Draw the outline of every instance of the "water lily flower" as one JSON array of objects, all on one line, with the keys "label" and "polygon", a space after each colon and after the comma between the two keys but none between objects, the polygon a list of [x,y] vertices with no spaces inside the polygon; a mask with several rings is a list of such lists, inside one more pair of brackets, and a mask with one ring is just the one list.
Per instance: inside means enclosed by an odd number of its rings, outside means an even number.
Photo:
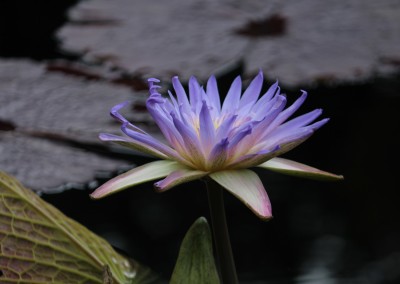
[{"label": "water lily flower", "polygon": [[150,95],[146,103],[147,108],[165,138],[166,142],[161,142],[128,121],[119,112],[128,102],[117,105],[111,109],[111,115],[122,124],[121,129],[125,137],[102,133],[99,139],[118,143],[161,159],[135,168],[105,183],[91,194],[92,198],[100,198],[132,186],[149,181],[161,179],[154,184],[157,191],[165,191],[177,185],[208,176],[239,199],[262,219],[269,219],[272,215],[270,200],[259,177],[249,168],[258,167],[286,174],[314,178],[335,180],[343,177],[292,161],[276,157],[300,145],[319,128],[327,122],[327,118],[314,122],[321,115],[322,110],[318,109],[289,120],[292,115],[303,103],[308,93],[304,91],[294,103],[285,109],[286,97],[280,93],[278,82],[272,85],[264,95],[260,96],[263,83],[263,75],[261,70],[243,93],[241,78],[237,77],[231,85],[223,104],[221,104],[215,76],[209,78],[205,90],[193,76],[189,81],[189,97],[177,77],[172,78],[172,83],[175,93],[175,97],[170,91],[168,97],[163,97],[158,91],[158,79],[148,79]]}]

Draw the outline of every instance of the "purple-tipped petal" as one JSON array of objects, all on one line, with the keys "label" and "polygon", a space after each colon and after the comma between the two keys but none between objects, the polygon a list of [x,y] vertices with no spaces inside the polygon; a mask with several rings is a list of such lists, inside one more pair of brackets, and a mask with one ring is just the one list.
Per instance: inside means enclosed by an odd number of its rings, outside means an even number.
[{"label": "purple-tipped petal", "polygon": [[227,167],[231,169],[241,169],[253,167],[265,162],[266,161],[276,156],[277,151],[281,150],[280,149],[280,145],[276,145],[273,149],[262,150],[254,154],[248,154],[243,156],[238,159],[233,163],[228,165]]},{"label": "purple-tipped petal", "polygon": [[110,111],[110,115],[119,121],[123,123],[129,122],[119,113],[119,110],[123,108],[129,104],[129,101],[125,101],[112,107]]},{"label": "purple-tipped petal", "polygon": [[127,127],[128,125],[124,124],[121,128],[124,133],[133,139],[146,145],[150,146],[150,147],[155,149],[169,157],[174,159],[181,160],[176,151],[168,146],[162,143],[151,136],[149,135],[145,135],[132,130]]},{"label": "purple-tipped petal", "polygon": [[111,142],[124,146],[131,148],[138,151],[142,153],[145,153],[162,159],[166,159],[169,157],[157,150],[145,144],[132,139],[130,139],[123,137],[111,134],[103,133],[99,133],[99,137],[102,141]]},{"label": "purple-tipped petal", "polygon": [[132,186],[156,179],[162,178],[168,175],[172,172],[186,167],[182,166],[182,165],[175,161],[163,160],[155,161],[133,169],[108,181],[94,191],[90,196],[95,199],[98,199],[117,192]]},{"label": "purple-tipped petal", "polygon": [[161,105],[157,103],[152,103],[148,100],[147,104],[147,108],[156,123],[159,127],[164,136],[173,147],[177,150],[184,146],[183,140],[179,133],[174,126],[170,115],[165,113],[165,109]]},{"label": "purple-tipped petal", "polygon": [[258,112],[264,113],[268,111],[271,105],[270,102],[276,94],[279,94],[279,90],[278,81],[276,81],[268,90],[257,102],[253,107],[251,111],[255,113],[260,113]]},{"label": "purple-tipped petal", "polygon": [[208,174],[207,172],[194,170],[188,168],[186,169],[180,169],[175,171],[171,173],[164,179],[155,183],[154,186],[157,191],[163,192],[171,188],[180,184],[199,179],[207,175]]},{"label": "purple-tipped petal", "polygon": [[343,175],[337,175],[314,168],[307,165],[303,164],[293,161],[281,158],[274,158],[264,163],[257,166],[263,168],[273,171],[289,175],[296,176],[313,179],[324,180],[343,180]]},{"label": "purple-tipped petal", "polygon": [[248,125],[239,131],[230,139],[229,144],[229,149],[232,151],[236,150],[234,148],[238,143],[242,141],[243,138],[252,133],[252,129],[251,125]]},{"label": "purple-tipped petal", "polygon": [[129,124],[131,128],[132,128],[136,131],[146,134],[146,132],[139,128],[133,125],[120,114],[119,111],[121,109],[128,105],[130,103],[129,101],[125,101],[125,102],[118,104],[111,108],[110,113],[111,116],[122,123],[124,123]]},{"label": "purple-tipped petal", "polygon": [[199,133],[200,139],[204,149],[206,150],[205,153],[208,154],[211,148],[215,142],[215,130],[213,122],[207,105],[205,101],[203,101],[203,105],[201,111],[200,110],[199,123]]},{"label": "purple-tipped petal", "polygon": [[214,147],[211,151],[207,161],[207,168],[211,170],[216,170],[222,168],[225,163],[227,159],[228,155],[228,151],[227,151],[229,143],[228,139],[226,138],[222,140],[216,145]]},{"label": "purple-tipped petal", "polygon": [[150,78],[149,80],[148,78],[148,83],[149,87],[150,97],[159,96],[160,96],[160,95],[157,90],[158,89],[161,87],[157,85],[154,83],[158,83],[161,81],[159,80],[154,78]]},{"label": "purple-tipped petal", "polygon": [[278,80],[276,80],[276,82],[272,85],[269,88],[265,94],[260,98],[259,102],[263,103],[263,100],[268,101],[269,101],[277,94],[279,94],[279,89],[280,91],[279,84]]},{"label": "purple-tipped petal", "polygon": [[303,104],[306,99],[308,95],[306,91],[302,90],[301,91],[302,93],[300,97],[289,107],[284,111],[283,111],[281,115],[283,120],[285,120],[290,117],[293,113],[299,109],[299,107]]},{"label": "purple-tipped petal", "polygon": [[238,76],[233,82],[231,85],[226,97],[223,103],[222,110],[222,114],[223,114],[235,111],[239,107],[240,97],[242,89],[242,82],[240,76]]},{"label": "purple-tipped petal", "polygon": [[[276,151],[274,152],[274,156],[278,156],[283,154],[293,149],[308,139],[314,132],[313,130],[307,129],[302,129],[295,134],[284,138],[280,141],[276,142],[279,146],[280,148]],[[269,148],[274,147],[276,146],[274,145],[270,145]]]},{"label": "purple-tipped petal", "polygon": [[279,126],[277,130],[282,131],[290,131],[290,129],[298,128],[301,127],[305,126],[313,121],[317,118],[322,114],[322,109],[316,109],[312,111],[303,115],[297,117]]},{"label": "purple-tipped petal", "polygon": [[189,108],[189,103],[188,98],[186,92],[183,87],[177,76],[176,76],[172,78],[172,82],[176,95],[178,99],[178,103],[183,105],[185,109],[185,111],[189,111],[190,107]]},{"label": "purple-tipped petal", "polygon": [[253,145],[257,144],[259,140],[264,140],[263,138],[267,136],[267,132],[269,127],[273,121],[274,121],[285,106],[286,102],[286,98],[282,96],[277,96],[276,99],[273,99],[274,103],[274,105],[271,109],[263,118],[261,122],[254,127],[254,131],[252,137]]},{"label": "purple-tipped petal", "polygon": [[219,93],[216,79],[214,75],[210,77],[207,83],[207,85],[206,92],[212,106],[212,107],[216,109],[218,113],[220,112],[221,108],[220,96]]},{"label": "purple-tipped petal", "polygon": [[289,107],[280,113],[278,116],[271,124],[268,128],[268,132],[273,130],[280,125],[285,121],[302,105],[305,100],[307,96],[307,92],[303,91],[302,90],[302,95]]},{"label": "purple-tipped petal", "polygon": [[154,83],[158,83],[161,81],[159,79],[155,78],[150,78],[146,81],[148,81],[150,85],[150,88],[153,84]]},{"label": "purple-tipped petal", "polygon": [[180,134],[183,139],[185,146],[186,153],[190,156],[191,161],[196,161],[204,165],[205,161],[202,148],[198,138],[196,134],[193,129],[190,128],[190,125],[188,126],[184,124],[172,114],[173,122],[176,128]]},{"label": "purple-tipped petal", "polygon": [[224,138],[228,136],[228,135],[232,129],[233,125],[235,122],[238,116],[236,115],[232,115],[226,118],[225,119],[217,129],[216,132],[216,141],[219,141]]},{"label": "purple-tipped petal", "polygon": [[246,90],[243,94],[241,99],[240,102],[240,112],[245,113],[247,113],[253,106],[256,102],[260,94],[263,82],[263,74],[260,69],[260,71],[258,74],[252,81]]},{"label": "purple-tipped petal", "polygon": [[178,111],[179,109],[179,105],[177,101],[173,95],[169,90],[168,93],[170,99],[172,103],[173,108],[172,106],[170,110],[169,108],[169,112],[173,111],[171,110]]},{"label": "purple-tipped petal", "polygon": [[190,80],[189,81],[189,93],[190,103],[193,111],[196,112],[197,106],[199,103],[201,106],[201,101],[200,86],[197,80],[194,76],[191,76]]},{"label": "purple-tipped petal", "polygon": [[313,130],[314,131],[318,130],[318,129],[324,125],[331,119],[327,118],[326,118],[314,123],[306,127]]},{"label": "purple-tipped petal", "polygon": [[231,193],[240,200],[260,218],[266,220],[270,219],[272,216],[271,204],[268,196],[259,177],[251,170],[244,169],[242,170],[229,170],[212,173],[210,175],[211,178]]}]

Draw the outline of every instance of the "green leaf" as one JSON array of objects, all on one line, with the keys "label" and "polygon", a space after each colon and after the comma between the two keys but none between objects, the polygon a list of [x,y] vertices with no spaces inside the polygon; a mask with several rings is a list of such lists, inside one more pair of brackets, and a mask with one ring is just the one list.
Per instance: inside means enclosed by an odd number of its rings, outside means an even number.
[{"label": "green leaf", "polygon": [[212,246],[212,241],[209,227],[207,221],[204,217],[201,217],[193,224],[187,233],[181,245],[178,259],[173,272],[170,284],[185,284],[189,283],[194,284],[201,284],[205,283],[210,284],[215,284],[220,283],[213,255]]},{"label": "green leaf", "polygon": [[120,255],[103,239],[99,237],[80,224],[64,215],[57,209],[44,201],[30,190],[25,188],[15,179],[0,171],[0,283],[131,283],[152,283],[154,278],[149,269],[141,267],[136,263]]}]

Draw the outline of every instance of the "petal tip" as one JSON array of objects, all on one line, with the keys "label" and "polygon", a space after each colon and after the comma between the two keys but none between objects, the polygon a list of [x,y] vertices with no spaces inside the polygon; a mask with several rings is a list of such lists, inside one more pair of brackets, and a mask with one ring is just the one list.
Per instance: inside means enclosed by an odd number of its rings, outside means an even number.
[{"label": "petal tip", "polygon": [[258,216],[262,221],[267,221],[265,222],[272,220],[273,218],[273,216],[272,215],[260,216],[262,215]]},{"label": "petal tip", "polygon": [[96,200],[102,198],[103,196],[102,194],[97,191],[99,190],[96,190],[89,195],[92,200]]},{"label": "petal tip", "polygon": [[154,83],[158,83],[161,81],[159,79],[155,78],[150,78],[147,80],[149,84]]},{"label": "petal tip", "polygon": [[165,185],[163,185],[163,180],[162,180],[155,182],[153,185],[153,190],[158,193],[160,193],[165,192],[168,188],[165,187]]}]

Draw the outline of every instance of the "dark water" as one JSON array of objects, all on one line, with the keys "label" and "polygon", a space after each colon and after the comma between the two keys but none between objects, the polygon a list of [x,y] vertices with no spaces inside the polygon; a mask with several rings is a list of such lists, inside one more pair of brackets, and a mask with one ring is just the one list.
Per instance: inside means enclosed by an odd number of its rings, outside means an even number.
[{"label": "dark water", "polygon": [[[309,88],[310,97],[299,112],[303,113],[314,108],[324,108],[324,117],[330,117],[331,121],[321,129],[308,141],[289,153],[285,157],[345,176],[345,181],[336,183],[327,183],[293,178],[256,169],[262,179],[272,202],[274,219],[268,222],[259,221],[243,204],[229,194],[225,194],[230,233],[240,279],[245,283],[400,283],[400,221],[398,169],[400,118],[400,75],[390,78],[377,78],[361,83]],[[72,190],[56,195],[42,197],[70,216],[104,237],[131,256],[154,269],[167,279],[172,271],[181,241],[186,231],[199,216],[209,216],[206,193],[201,182],[194,182],[177,187],[163,194],[154,193],[151,184],[145,184],[98,201],[89,200],[88,192]],[[64,57],[57,50],[57,43],[52,36],[57,26],[62,24],[65,8],[77,1],[58,1],[57,5],[50,1],[40,1],[34,5],[24,1],[24,9],[19,8],[22,1],[15,1],[9,6],[3,6],[0,29],[0,56],[42,59]],[[43,20],[46,28],[42,28],[26,25],[24,17],[41,27]],[[50,14],[42,5],[55,5]],[[136,164],[146,162],[140,158],[131,160]],[[290,94],[296,91],[281,87]],[[4,1],[0,6],[9,4],[13,1]],[[35,9],[40,14],[31,13],[29,9]],[[8,16],[16,12],[17,18]]]}]

